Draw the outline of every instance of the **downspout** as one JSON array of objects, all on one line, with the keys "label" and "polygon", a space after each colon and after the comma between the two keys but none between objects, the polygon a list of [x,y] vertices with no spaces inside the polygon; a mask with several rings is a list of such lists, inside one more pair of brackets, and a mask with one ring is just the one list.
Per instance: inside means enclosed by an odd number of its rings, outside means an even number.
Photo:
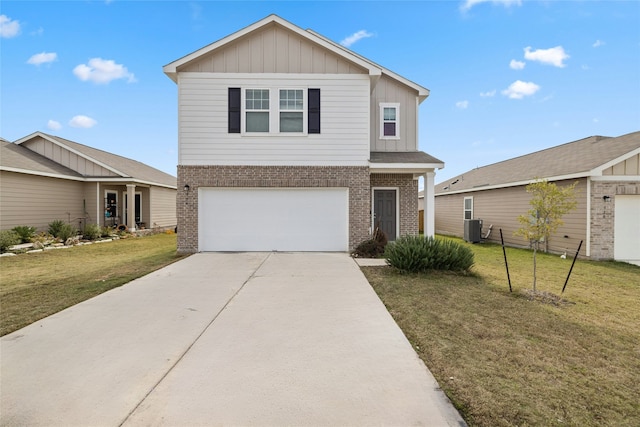
[{"label": "downspout", "polygon": [[590,258],[591,254],[590,253],[591,245],[590,247],[591,241],[591,183],[591,177],[587,175],[587,201],[586,212],[587,216],[586,221],[586,245],[585,252],[586,256]]}]

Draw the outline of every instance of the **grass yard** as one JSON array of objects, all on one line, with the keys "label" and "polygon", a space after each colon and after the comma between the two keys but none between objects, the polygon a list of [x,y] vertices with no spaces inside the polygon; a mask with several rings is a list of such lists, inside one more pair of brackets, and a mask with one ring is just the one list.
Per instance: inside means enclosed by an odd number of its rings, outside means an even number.
[{"label": "grass yard", "polygon": [[4,335],[21,328],[47,316],[121,285],[167,265],[181,258],[176,252],[176,234],[158,234],[151,236],[122,239],[116,241],[16,256],[0,258],[0,335]]},{"label": "grass yard", "polygon": [[[556,304],[528,299],[526,292],[532,285],[532,251],[507,248],[507,253],[514,292],[509,293],[501,246],[489,244],[472,245],[476,263],[470,276],[439,272],[417,275],[402,275],[387,267],[363,267],[364,273],[397,322],[456,407],[471,426],[524,426],[528,425],[561,426],[640,426],[640,268],[622,263],[577,261],[563,297],[567,302]],[[538,254],[538,290],[559,295],[572,261],[555,255]]]}]

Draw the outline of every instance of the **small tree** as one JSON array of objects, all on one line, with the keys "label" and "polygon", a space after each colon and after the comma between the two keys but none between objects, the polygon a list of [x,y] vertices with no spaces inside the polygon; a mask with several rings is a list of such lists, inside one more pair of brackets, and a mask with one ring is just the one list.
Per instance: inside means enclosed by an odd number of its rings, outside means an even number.
[{"label": "small tree", "polygon": [[519,215],[518,222],[522,225],[515,233],[531,243],[533,250],[533,290],[536,291],[536,254],[540,247],[540,243],[544,242],[544,252],[548,252],[548,243],[550,236],[556,232],[558,227],[563,224],[562,216],[576,208],[575,188],[578,182],[560,189],[555,183],[550,183],[545,180],[539,180],[527,185],[526,191],[531,194],[530,205],[527,215]]}]

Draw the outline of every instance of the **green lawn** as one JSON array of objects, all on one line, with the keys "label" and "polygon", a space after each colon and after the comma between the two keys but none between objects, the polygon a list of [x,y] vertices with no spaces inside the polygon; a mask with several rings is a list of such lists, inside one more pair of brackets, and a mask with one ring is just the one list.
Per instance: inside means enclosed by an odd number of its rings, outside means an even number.
[{"label": "green lawn", "polygon": [[[514,293],[509,293],[501,246],[488,244],[471,245],[476,261],[472,274],[465,275],[437,272],[419,275],[402,275],[387,267],[362,268],[368,279],[419,354],[468,423],[473,426],[548,425],[567,426],[640,426],[640,268],[622,263],[577,261],[562,301],[554,303],[530,299],[524,290],[532,288],[532,252],[507,248]],[[572,259],[562,259],[556,255],[538,254],[538,290],[560,295]]]},{"label": "green lawn", "polygon": [[0,258],[0,335],[4,335],[66,308],[149,273],[182,258],[176,254],[176,234],[158,234],[146,237],[132,237],[116,241],[16,256]]}]

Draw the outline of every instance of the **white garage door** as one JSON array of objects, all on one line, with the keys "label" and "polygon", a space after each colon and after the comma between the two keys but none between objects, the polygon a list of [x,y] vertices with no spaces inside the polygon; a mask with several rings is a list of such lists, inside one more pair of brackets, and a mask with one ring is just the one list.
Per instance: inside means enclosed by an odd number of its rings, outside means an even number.
[{"label": "white garage door", "polygon": [[615,214],[614,257],[616,260],[629,262],[640,265],[640,196],[636,195],[615,195]]},{"label": "white garage door", "polygon": [[316,189],[302,188],[199,188],[199,251],[348,251],[348,188],[320,188]]}]

